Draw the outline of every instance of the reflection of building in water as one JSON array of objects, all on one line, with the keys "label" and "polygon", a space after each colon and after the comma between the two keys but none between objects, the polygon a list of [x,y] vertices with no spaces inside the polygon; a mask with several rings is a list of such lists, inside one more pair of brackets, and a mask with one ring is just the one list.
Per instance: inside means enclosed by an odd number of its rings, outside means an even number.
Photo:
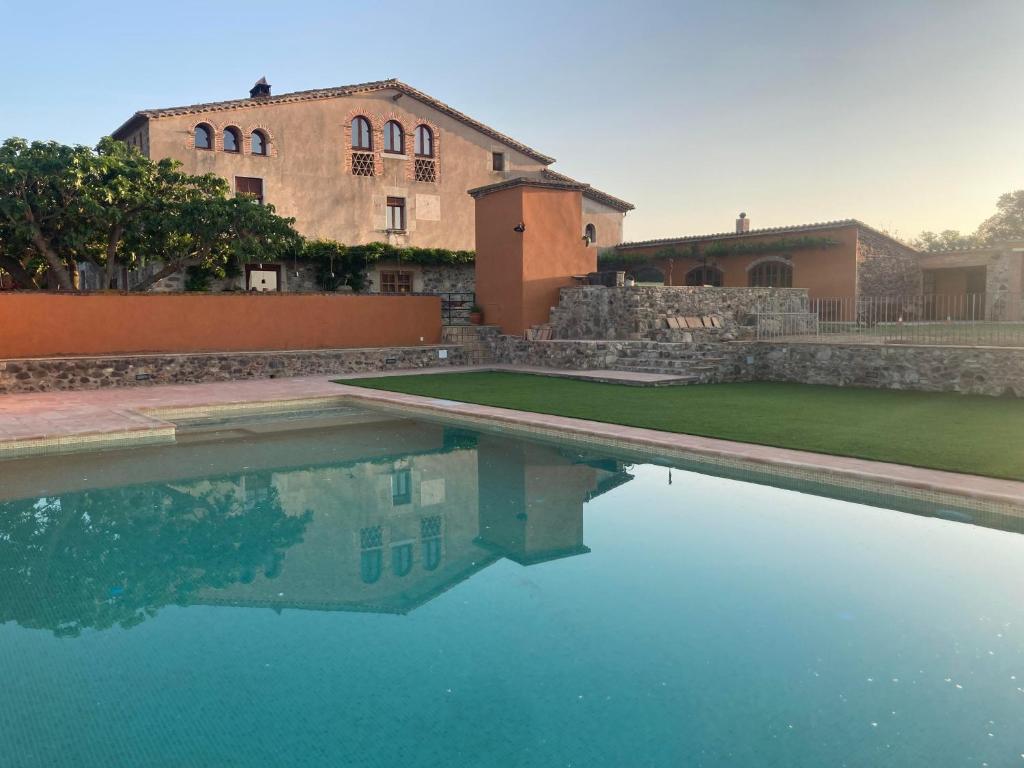
[{"label": "reflection of building in water", "polygon": [[436,426],[437,445],[414,452],[333,466],[276,470],[240,480],[246,487],[272,484],[287,515],[313,511],[302,542],[285,551],[283,566],[272,579],[259,575],[251,582],[201,592],[197,602],[290,608],[406,613],[504,556],[524,565],[584,553],[582,511],[586,500],[630,478],[618,462],[604,460],[588,463],[551,447],[484,436],[478,438]]},{"label": "reflection of building in water", "polygon": [[405,613],[503,557],[525,564],[583,552],[582,509],[585,500],[629,478],[617,461],[594,462],[554,448],[483,436],[438,425],[360,411],[322,417],[314,429],[264,422],[217,426],[216,431],[186,434],[182,444],[114,453],[70,455],[23,464],[0,485],[0,619],[66,634],[118,625],[130,628],[168,604],[211,604]]}]

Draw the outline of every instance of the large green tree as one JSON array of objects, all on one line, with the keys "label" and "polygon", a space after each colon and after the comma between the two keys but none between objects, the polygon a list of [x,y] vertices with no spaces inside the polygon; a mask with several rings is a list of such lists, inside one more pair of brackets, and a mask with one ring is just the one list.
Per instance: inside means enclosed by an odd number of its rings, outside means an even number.
[{"label": "large green tree", "polygon": [[1024,239],[1024,190],[1018,190],[1001,195],[996,204],[997,212],[981,224],[977,231],[977,237],[983,242],[988,243],[1005,240],[1019,240]]},{"label": "large green tree", "polygon": [[11,139],[0,144],[0,267],[25,287],[42,287],[51,282],[64,290],[74,290],[76,262],[89,262],[100,271],[103,286],[109,286],[118,268],[136,269],[156,262],[160,265],[132,289],[145,290],[156,281],[191,265],[220,270],[229,261],[274,261],[293,253],[302,240],[292,227],[293,220],[277,216],[271,206],[263,206],[250,197],[230,197],[227,182],[214,175],[195,176],[181,172],[179,163],[169,160],[153,161],[127,145],[107,136],[95,148]]}]

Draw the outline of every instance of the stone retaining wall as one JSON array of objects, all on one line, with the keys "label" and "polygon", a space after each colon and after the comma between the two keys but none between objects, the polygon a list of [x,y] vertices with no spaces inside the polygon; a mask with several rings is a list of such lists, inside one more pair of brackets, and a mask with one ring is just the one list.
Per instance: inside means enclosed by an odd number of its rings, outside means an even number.
[{"label": "stone retaining wall", "polygon": [[794,344],[752,343],[743,345],[755,359],[754,378],[758,380],[795,382],[836,386],[848,386],[986,395],[1024,397],[1024,349],[1017,348],[805,343]]},{"label": "stone retaining wall", "polygon": [[[235,353],[214,353],[183,355],[153,355],[19,359],[0,361],[0,394],[63,390],[75,390],[159,384],[188,383],[363,372],[459,365],[467,363],[462,346],[439,346]],[[448,354],[444,359],[440,355],[443,350]]]},{"label": "stone retaining wall", "polygon": [[[639,286],[619,288],[585,286],[561,289],[559,306],[552,310],[550,323],[556,339],[582,339],[586,340],[655,338],[667,335],[666,316],[719,316],[723,322],[722,330],[698,331],[693,340],[732,340],[743,335],[742,328],[753,326],[753,316],[759,304],[769,302],[779,312],[806,312],[808,299],[806,290],[778,288],[718,288],[675,286]],[[683,341],[688,340],[680,337],[666,340]]]},{"label": "stone retaining wall", "polygon": [[714,358],[713,369],[697,375],[702,382],[770,381],[1000,396],[1024,397],[1024,348],[914,346],[910,345],[738,342],[683,345],[636,340],[527,341],[519,337],[501,336],[495,342],[495,362],[576,370],[633,369],[638,361],[650,364],[657,360],[669,361],[664,373],[688,374],[686,364],[670,367],[672,361],[690,358],[698,367]]}]

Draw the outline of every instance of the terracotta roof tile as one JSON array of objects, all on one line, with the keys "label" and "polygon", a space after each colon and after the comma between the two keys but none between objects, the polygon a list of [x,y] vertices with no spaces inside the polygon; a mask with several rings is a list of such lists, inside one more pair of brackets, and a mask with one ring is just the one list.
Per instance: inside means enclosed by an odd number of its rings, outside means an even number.
[{"label": "terracotta roof tile", "polygon": [[541,174],[547,178],[557,181],[581,184],[585,188],[583,192],[584,196],[620,211],[624,213],[635,209],[634,205],[595,188],[550,169],[544,169]]},{"label": "terracotta roof tile", "polygon": [[809,232],[853,226],[863,229],[890,240],[909,250],[917,250],[910,246],[897,240],[891,236],[856,219],[837,220],[797,225],[753,229],[743,233],[727,232],[638,241],[624,242],[617,245],[616,249],[624,249],[665,245],[672,245],[712,240],[734,239],[769,234],[798,233]]}]

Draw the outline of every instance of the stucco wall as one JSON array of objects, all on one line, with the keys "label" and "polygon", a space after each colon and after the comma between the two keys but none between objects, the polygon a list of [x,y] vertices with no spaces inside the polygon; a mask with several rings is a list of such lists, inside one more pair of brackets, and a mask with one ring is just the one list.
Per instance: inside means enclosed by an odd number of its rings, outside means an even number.
[{"label": "stucco wall", "polygon": [[435,296],[361,296],[330,294],[85,294],[18,293],[5,295],[0,303],[0,358],[152,352],[184,352],[401,346],[438,343],[441,335],[441,300]]},{"label": "stucco wall", "polygon": [[[656,259],[652,263],[664,273],[668,284],[685,286],[687,273],[703,264],[702,249],[719,240],[724,243],[750,245],[800,237],[830,238],[837,242],[833,247],[800,249],[778,253],[708,256],[707,264],[722,270],[724,278],[723,287],[749,287],[749,270],[757,264],[769,260],[778,260],[789,264],[793,271],[793,287],[807,289],[811,298],[853,296],[856,289],[857,249],[857,226],[850,225],[840,227],[802,232],[778,232],[734,238],[710,238],[698,242],[675,245],[652,245],[617,249],[616,253],[641,255],[651,257],[666,249],[675,251],[671,266],[666,259]],[[692,253],[695,246],[698,254]]]},{"label": "stucco wall", "polygon": [[[458,249],[474,249],[474,217],[472,201],[465,193],[468,189],[523,175],[538,174],[544,165],[409,96],[393,99],[397,92],[390,89],[363,95],[295,102],[261,104],[204,113],[155,118],[149,121],[149,156],[177,158],[188,173],[214,173],[234,182],[234,176],[263,178],[265,201],[274,205],[281,215],[295,217],[298,230],[307,236],[357,244],[385,239],[395,244]],[[388,119],[397,119],[406,132],[406,156],[397,158],[382,154],[377,157],[378,176],[370,177],[353,176],[347,162],[346,130],[357,113],[366,116],[374,126],[374,149],[383,148],[382,126]],[[237,126],[246,139],[254,127],[269,133],[271,151],[268,157],[248,154],[248,140],[242,153],[193,149],[192,130],[200,121],[213,126],[219,145],[224,127]],[[423,121],[436,128],[439,175],[437,183],[413,181],[410,172],[414,128]],[[406,198],[407,235],[385,235],[385,205],[387,196]],[[496,172],[491,169],[493,151],[505,153],[506,171]]]}]

